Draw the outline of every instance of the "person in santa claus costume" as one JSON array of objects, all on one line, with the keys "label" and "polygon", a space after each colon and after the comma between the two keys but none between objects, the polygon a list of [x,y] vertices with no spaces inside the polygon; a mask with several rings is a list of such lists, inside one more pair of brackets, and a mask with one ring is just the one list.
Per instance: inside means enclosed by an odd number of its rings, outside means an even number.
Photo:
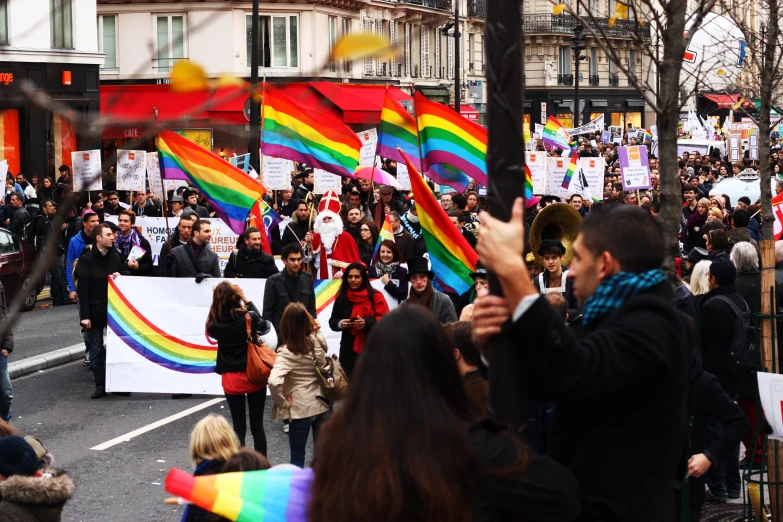
[{"label": "person in santa claus costume", "polygon": [[318,207],[318,215],[314,220],[312,240],[308,245],[310,254],[306,257],[306,261],[312,261],[311,265],[314,269],[313,274],[316,279],[342,279],[345,268],[352,263],[361,261],[357,245],[352,236],[344,230],[343,223],[340,217],[341,204],[337,192],[329,191],[323,195]]}]

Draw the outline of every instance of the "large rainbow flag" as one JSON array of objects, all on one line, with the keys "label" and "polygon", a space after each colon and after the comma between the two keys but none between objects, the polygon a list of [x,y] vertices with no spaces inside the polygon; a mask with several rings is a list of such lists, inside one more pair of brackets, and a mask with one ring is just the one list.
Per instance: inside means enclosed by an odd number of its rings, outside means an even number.
[{"label": "large rainbow flag", "polygon": [[172,468],[166,478],[165,485],[166,491],[184,499],[197,506],[235,522],[306,522],[312,484],[314,476],[312,468],[298,469],[280,469],[227,473],[195,477],[178,469]]},{"label": "large rainbow flag", "polygon": [[418,91],[414,98],[424,163],[428,165],[441,164],[448,164],[469,176],[482,185],[488,185],[486,160],[487,144],[487,129],[466,119],[450,108],[429,100]]},{"label": "large rainbow flag", "polygon": [[338,118],[324,113],[311,114],[289,98],[279,89],[264,82],[263,103],[263,131],[262,146],[264,155],[297,161],[341,176],[353,178],[353,174],[359,162],[362,144],[358,136]]},{"label": "large rainbow flag", "polygon": [[444,289],[453,291],[458,294],[462,294],[469,290],[473,284],[471,273],[475,271],[478,255],[467,242],[439,204],[410,159],[403,153],[409,172],[419,218],[433,271],[437,280]]},{"label": "large rainbow flag", "polygon": [[244,231],[245,223],[251,208],[267,192],[262,184],[220,157],[169,130],[164,130],[158,135],[157,144],[161,175],[163,179],[175,179],[189,181],[200,190],[218,216],[236,233],[240,234]]},{"label": "large rainbow flag", "polygon": [[542,136],[542,140],[545,146],[548,145],[554,148],[559,148],[565,150],[571,149],[572,147],[569,136],[562,124],[553,116],[549,116],[548,120],[543,130]]}]

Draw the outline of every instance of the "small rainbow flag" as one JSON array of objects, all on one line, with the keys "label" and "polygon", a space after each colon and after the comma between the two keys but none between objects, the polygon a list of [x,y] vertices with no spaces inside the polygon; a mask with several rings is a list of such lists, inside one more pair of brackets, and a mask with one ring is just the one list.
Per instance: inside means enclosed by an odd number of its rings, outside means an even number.
[{"label": "small rainbow flag", "polygon": [[446,213],[439,204],[410,159],[403,153],[408,168],[421,226],[433,271],[437,282],[447,291],[452,291],[460,295],[469,290],[474,283],[470,276],[475,269],[478,258],[477,254],[453,224]]},{"label": "small rainbow flag", "polygon": [[314,475],[312,468],[298,469],[275,469],[217,474],[195,477],[178,469],[172,468],[166,478],[165,485],[166,491],[184,499],[197,506],[235,522],[258,522],[262,521],[289,522],[306,522],[312,484]]},{"label": "small rainbow flag", "polygon": [[526,162],[525,167],[525,180],[524,197],[525,201],[531,199],[533,195],[532,180],[532,174],[528,164]]},{"label": "small rainbow flag", "polygon": [[573,151],[571,155],[570,162],[568,167],[563,181],[561,187],[565,189],[568,189],[571,183],[573,176],[577,170],[578,155],[578,151]]},{"label": "small rainbow flag", "polygon": [[543,130],[542,139],[545,145],[548,145],[554,148],[559,148],[565,150],[573,148],[569,136],[560,122],[553,116],[549,116],[548,120]]},{"label": "small rainbow flag", "polygon": [[352,178],[359,161],[362,144],[358,136],[340,119],[323,113],[311,114],[289,98],[279,89],[264,82],[263,97],[263,153],[268,156],[283,158],[295,161],[342,176]]},{"label": "small rainbow flag", "polygon": [[486,160],[487,144],[487,129],[466,119],[450,108],[429,100],[418,91],[414,97],[422,153],[425,165],[448,164],[469,176],[482,185],[488,185]]},{"label": "small rainbow flag", "polygon": [[384,240],[390,240],[394,241],[394,237],[393,228],[391,221],[391,216],[387,214],[385,218],[384,222],[379,234],[374,250],[371,260],[376,260],[378,255],[381,244]]},{"label": "small rainbow flag", "polygon": [[262,231],[262,247],[265,252],[272,255],[271,246],[273,240],[272,229],[274,226],[282,222],[282,219],[262,198],[251,208],[249,225],[257,228]]},{"label": "small rainbow flag", "polygon": [[646,141],[647,140],[652,141],[652,134],[649,130],[645,129],[643,129],[644,131],[644,138],[642,138]]},{"label": "small rainbow flag", "polygon": [[235,233],[240,234],[244,231],[245,223],[251,208],[267,192],[262,184],[225,160],[169,130],[163,130],[158,136],[157,141],[158,155],[162,179],[188,180],[199,189],[217,214]]}]

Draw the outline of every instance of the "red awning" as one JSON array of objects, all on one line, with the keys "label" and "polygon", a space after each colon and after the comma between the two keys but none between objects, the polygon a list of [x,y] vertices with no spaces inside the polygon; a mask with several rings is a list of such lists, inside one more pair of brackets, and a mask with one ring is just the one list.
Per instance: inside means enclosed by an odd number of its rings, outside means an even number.
[{"label": "red awning", "polygon": [[[363,85],[322,82],[309,82],[316,90],[340,109],[343,114],[343,121],[348,124],[378,124],[387,88],[383,85]],[[412,100],[412,98],[396,87],[388,86],[388,92],[392,98],[398,101]]]},{"label": "red awning", "polygon": [[[480,113],[473,107],[469,105],[465,104],[460,104],[460,114],[467,119],[476,123],[478,123]],[[449,108],[455,109],[455,105],[451,104]]]},{"label": "red awning", "polygon": [[[743,97],[739,94],[701,94],[701,96],[713,102],[721,109],[728,109],[733,107]],[[747,98],[742,105],[743,108],[747,108],[752,104]]]}]

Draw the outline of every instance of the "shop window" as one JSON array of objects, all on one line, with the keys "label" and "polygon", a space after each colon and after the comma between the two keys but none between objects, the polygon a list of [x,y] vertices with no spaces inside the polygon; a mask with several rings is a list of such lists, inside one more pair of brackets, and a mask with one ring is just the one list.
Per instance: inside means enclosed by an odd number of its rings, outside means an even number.
[{"label": "shop window", "polygon": [[[286,14],[278,15],[264,15],[259,17],[259,68],[282,68],[291,69],[298,68],[298,15]],[[251,66],[252,44],[252,15],[247,15],[246,20],[246,52],[247,68]],[[331,19],[330,22],[330,48],[332,44],[331,35]],[[336,17],[335,19],[335,36],[336,34]]]},{"label": "shop window", "polygon": [[588,121],[592,121],[604,115],[604,113],[602,112],[591,112],[589,118],[591,119]]},{"label": "shop window", "polygon": [[628,112],[630,113],[626,113],[625,122],[625,128],[627,128],[627,125],[630,123],[634,129],[638,129],[642,127],[641,122],[641,116],[642,116],[640,112],[632,112],[634,113]]},{"label": "shop window", "polygon": [[6,160],[8,164],[8,168],[9,172],[16,174],[21,171],[20,146],[19,123],[19,109],[9,109],[7,110],[0,110],[0,161]]},{"label": "shop window", "polygon": [[50,0],[51,26],[51,44],[52,48],[69,49],[73,49],[72,12],[72,0]]},{"label": "shop window", "polygon": [[561,124],[567,128],[571,125],[573,120],[573,116],[572,113],[568,112],[569,113],[557,113],[555,116]]},{"label": "shop window", "polygon": [[186,58],[185,47],[185,20],[184,15],[162,15],[156,17],[156,46],[157,52],[154,61],[154,66],[155,72],[168,72],[173,65],[178,61]]},{"label": "shop window", "polygon": [[8,24],[7,20],[8,16],[8,10],[7,6],[8,0],[0,0],[0,45],[9,45],[8,28]]},{"label": "shop window", "polygon": [[102,15],[98,17],[98,42],[99,50],[106,54],[105,60],[102,69],[115,69],[118,67],[117,56],[117,15]]},{"label": "shop window", "polygon": [[[50,168],[50,172],[54,172],[62,165],[72,166],[72,162],[71,153],[76,151],[76,132],[69,119],[63,115],[55,113],[52,120],[52,128],[50,141],[54,155],[52,168]],[[75,114],[71,114],[68,116],[75,116]]]}]

